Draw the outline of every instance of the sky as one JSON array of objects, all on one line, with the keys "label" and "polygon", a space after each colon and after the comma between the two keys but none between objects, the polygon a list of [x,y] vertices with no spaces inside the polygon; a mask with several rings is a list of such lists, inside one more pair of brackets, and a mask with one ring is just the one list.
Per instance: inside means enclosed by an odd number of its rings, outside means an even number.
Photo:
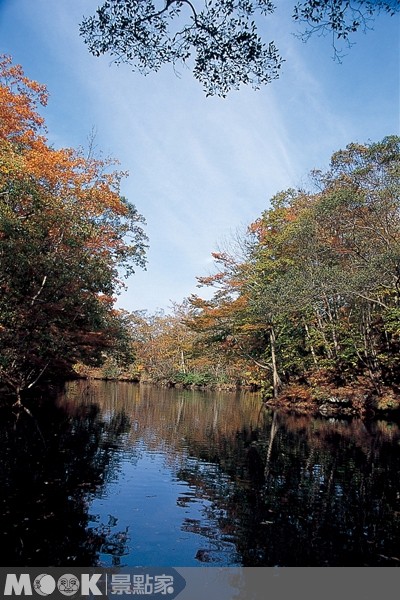
[{"label": "sky", "polygon": [[86,147],[91,133],[95,130],[97,151],[118,159],[130,176],[122,182],[122,192],[145,218],[149,244],[147,271],[136,270],[116,303],[127,310],[170,310],[172,302],[180,302],[192,293],[207,294],[197,288],[197,278],[213,271],[211,253],[260,216],[276,193],[290,187],[307,187],[308,174],[313,168],[327,169],[332,153],[352,142],[369,143],[399,132],[400,17],[380,16],[367,34],[359,33],[353,39],[355,43],[340,64],[332,60],[332,47],[328,38],[313,37],[305,44],[294,36],[298,26],[290,19],[293,2],[282,0],[275,14],[265,22],[266,41],[274,40],[285,60],[280,78],[258,91],[243,87],[224,98],[206,97],[200,85],[184,67],[177,76],[170,67],[144,77],[126,65],[116,66],[109,57],[96,58],[90,55],[79,33],[79,22],[94,12],[99,2],[91,0],[0,0],[0,53],[12,55],[14,62],[22,65],[27,76],[46,85],[51,96],[43,114],[46,120],[49,142],[56,147]]}]

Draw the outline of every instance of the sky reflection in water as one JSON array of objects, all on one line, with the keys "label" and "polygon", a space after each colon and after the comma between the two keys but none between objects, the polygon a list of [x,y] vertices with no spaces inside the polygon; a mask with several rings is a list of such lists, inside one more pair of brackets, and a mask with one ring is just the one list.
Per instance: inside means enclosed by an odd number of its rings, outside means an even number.
[{"label": "sky reflection in water", "polygon": [[399,500],[400,434],[398,424],[386,421],[332,420],[277,414],[265,410],[256,394],[230,394],[156,389],[129,384],[74,382],[59,396],[56,406],[50,403],[33,408],[36,426],[25,415],[16,422],[3,418],[0,441],[2,459],[1,482],[4,493],[1,516],[3,539],[11,549],[8,566],[27,565],[228,566],[399,566]]}]

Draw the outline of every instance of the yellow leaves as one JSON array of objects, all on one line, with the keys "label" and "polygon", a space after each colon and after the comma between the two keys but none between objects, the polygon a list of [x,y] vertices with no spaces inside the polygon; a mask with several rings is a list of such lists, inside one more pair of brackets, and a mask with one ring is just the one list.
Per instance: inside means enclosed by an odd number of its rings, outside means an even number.
[{"label": "yellow leaves", "polygon": [[13,177],[20,175],[23,171],[24,165],[24,161],[20,155],[14,151],[14,148],[4,140],[0,140],[0,184],[8,178]]},{"label": "yellow leaves", "polygon": [[249,333],[258,332],[262,329],[265,329],[265,323],[261,326],[260,324],[244,323],[241,327],[241,331],[244,333]]}]

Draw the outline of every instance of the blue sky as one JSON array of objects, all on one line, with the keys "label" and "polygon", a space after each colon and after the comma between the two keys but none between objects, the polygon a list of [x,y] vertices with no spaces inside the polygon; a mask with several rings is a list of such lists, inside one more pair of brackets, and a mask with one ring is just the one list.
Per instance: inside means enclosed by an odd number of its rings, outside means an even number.
[{"label": "blue sky", "polygon": [[85,145],[92,129],[97,130],[96,143],[99,150],[120,160],[122,168],[129,171],[129,178],[123,182],[122,191],[146,218],[150,244],[147,272],[138,271],[128,282],[128,289],[119,297],[118,304],[128,310],[168,308],[171,301],[180,301],[194,291],[198,293],[196,276],[207,275],[212,269],[211,252],[238,230],[242,229],[261,214],[274,194],[282,189],[306,185],[308,172],[314,168],[326,168],[332,153],[352,142],[376,141],[399,130],[399,18],[380,17],[367,35],[357,33],[354,44],[341,65],[333,62],[329,38],[313,38],[305,45],[292,35],[297,26],[290,20],[292,2],[282,0],[274,16],[266,22],[266,40],[274,40],[286,60],[280,79],[258,91],[243,87],[226,98],[206,98],[189,70],[183,69],[177,78],[170,67],[145,77],[132,72],[128,66],[114,66],[106,56],[98,60],[89,54],[78,32],[80,19],[93,13],[98,3],[92,0],[0,0],[0,52],[12,55],[14,61],[22,64],[28,76],[47,85],[50,97],[45,113],[50,143],[57,147],[75,147]]}]

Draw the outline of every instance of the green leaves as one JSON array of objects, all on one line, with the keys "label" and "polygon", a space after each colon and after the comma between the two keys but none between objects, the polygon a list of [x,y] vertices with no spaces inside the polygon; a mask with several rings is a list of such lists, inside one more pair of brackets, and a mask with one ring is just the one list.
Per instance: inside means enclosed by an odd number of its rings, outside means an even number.
[{"label": "green leaves", "polygon": [[399,360],[393,360],[399,350],[400,316],[400,181],[399,177],[400,137],[390,136],[377,143],[368,145],[352,144],[333,155],[330,169],[325,173],[313,172],[314,191],[290,190],[276,195],[271,201],[271,205],[249,229],[247,239],[242,241],[241,248],[246,248],[246,255],[242,258],[220,254],[215,254],[220,270],[216,275],[199,280],[219,288],[212,299],[203,304],[196,298],[199,309],[196,319],[197,327],[217,332],[224,323],[224,331],[234,337],[236,355],[266,368],[275,364],[281,381],[286,382],[321,369],[326,370],[338,381],[351,382],[360,377],[368,377],[376,394],[383,385],[400,385]]},{"label": "green leaves", "polygon": [[[4,119],[0,124],[0,352],[0,381],[18,393],[34,384],[45,372],[64,376],[78,360],[93,364],[101,362],[105,350],[125,351],[127,344],[122,323],[113,307],[115,296],[119,290],[121,273],[131,274],[136,266],[144,266],[147,239],[142,228],[143,218],[133,205],[118,195],[121,173],[109,170],[110,162],[92,158],[86,159],[79,153],[69,149],[57,151],[48,146],[45,139],[32,132],[23,146],[15,143],[16,135],[24,133],[26,121],[35,121],[35,113],[15,111],[7,123]],[[0,83],[0,97],[12,98],[13,92],[9,87],[9,67],[7,62]],[[15,70],[22,83],[18,93],[23,94],[23,84],[29,89],[35,85],[24,78],[21,70]]]}]

